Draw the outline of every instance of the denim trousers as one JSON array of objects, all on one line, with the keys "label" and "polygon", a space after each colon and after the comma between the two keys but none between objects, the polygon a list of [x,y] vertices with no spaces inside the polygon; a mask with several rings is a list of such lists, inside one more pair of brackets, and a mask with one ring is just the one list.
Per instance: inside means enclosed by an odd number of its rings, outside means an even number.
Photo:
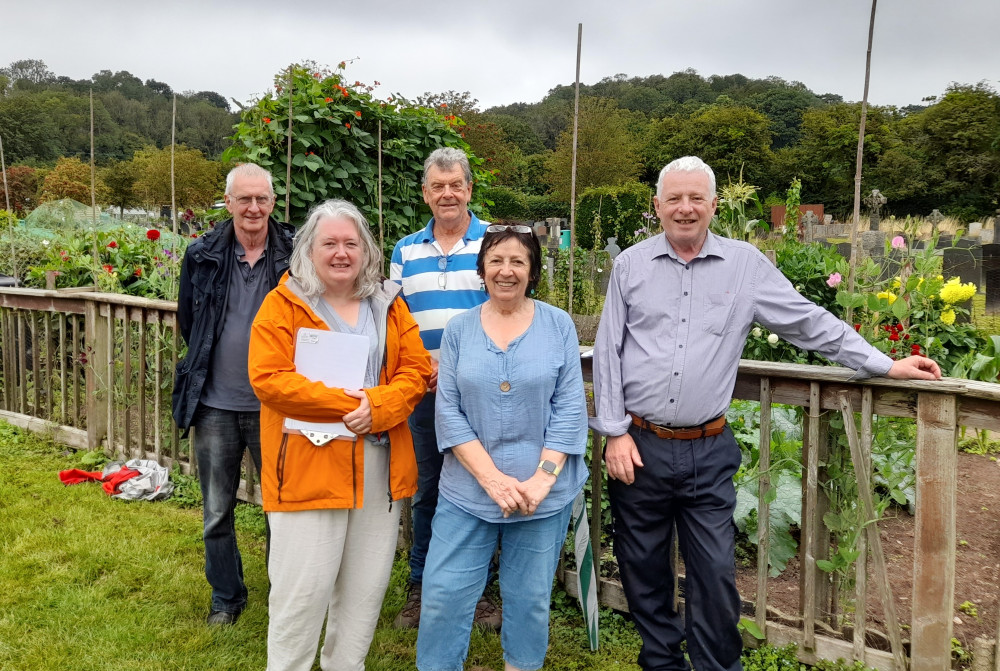
[{"label": "denim trousers", "polygon": [[438,501],[438,485],[444,457],[438,450],[435,426],[435,393],[427,392],[410,415],[408,422],[413,440],[418,470],[418,478],[417,491],[411,500],[413,539],[409,560],[411,584],[418,584],[422,582],[425,563],[432,533],[432,521]]},{"label": "denim trousers", "polygon": [[[677,671],[690,669],[680,646],[685,637],[691,665],[699,671],[739,671],[742,642],[739,631],[740,599],[735,582],[735,526],[732,519],[736,501],[733,477],[741,462],[741,453],[728,425],[720,435],[692,440],[662,439],[633,425],[629,430],[645,466],[636,469],[632,485],[609,479],[608,489],[613,519],[614,548],[629,609],[643,643],[637,662],[644,671]],[[675,528],[686,571],[684,618],[673,607],[673,577],[670,562],[672,536]]]},{"label": "denim trousers", "polygon": [[490,562],[498,543],[502,541],[504,550],[500,553],[499,585],[504,606],[501,639],[505,661],[516,668],[531,671],[543,666],[548,643],[549,615],[553,579],[567,532],[572,509],[572,503],[554,515],[540,519],[528,518],[514,522],[499,523],[482,521],[443,498],[438,503],[423,581],[421,614],[417,642],[417,668],[421,671],[462,671],[468,651],[476,604],[485,586]]},{"label": "denim trousers", "polygon": [[212,589],[211,610],[238,613],[246,606],[247,590],[244,582],[241,558],[237,545],[234,520],[234,512],[244,450],[248,450],[259,477],[261,462],[259,411],[245,412],[225,410],[199,405],[192,424],[195,428],[194,446],[203,501],[203,510],[205,557],[205,575]]}]

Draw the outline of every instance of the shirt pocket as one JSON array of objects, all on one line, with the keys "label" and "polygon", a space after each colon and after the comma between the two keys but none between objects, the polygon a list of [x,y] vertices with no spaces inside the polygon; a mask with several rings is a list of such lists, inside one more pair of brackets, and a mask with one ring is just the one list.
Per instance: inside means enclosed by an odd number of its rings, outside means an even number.
[{"label": "shirt pocket", "polygon": [[716,335],[724,335],[734,330],[734,313],[736,305],[735,295],[731,293],[715,293],[706,295],[704,303],[704,320],[703,327],[704,331]]}]

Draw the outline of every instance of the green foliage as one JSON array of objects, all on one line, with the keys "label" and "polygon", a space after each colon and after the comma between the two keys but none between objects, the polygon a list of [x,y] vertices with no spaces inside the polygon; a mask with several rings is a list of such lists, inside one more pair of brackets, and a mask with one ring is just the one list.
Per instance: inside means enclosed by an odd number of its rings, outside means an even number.
[{"label": "green foliage", "polygon": [[978,613],[978,609],[975,603],[969,601],[965,601],[958,606],[958,610],[970,616],[978,619],[979,615]]},{"label": "green foliage", "polygon": [[[629,128],[632,124],[631,114],[618,108],[613,101],[595,98],[582,98],[580,104],[576,168],[576,193],[579,194],[591,187],[619,185],[637,179],[640,170],[637,135]],[[554,197],[560,200],[570,201],[572,166],[572,130],[567,128],[559,137],[555,152],[548,158],[546,182],[551,185]]]},{"label": "green foliage", "polygon": [[200,508],[202,504],[203,500],[199,482],[195,476],[183,474],[180,470],[175,470],[169,475],[174,485],[174,491],[168,502],[180,508]]},{"label": "green foliage", "polygon": [[[342,198],[359,206],[373,228],[377,230],[379,182],[378,134],[381,127],[382,167],[381,186],[385,241],[388,250],[399,238],[421,226],[430,213],[422,201],[420,184],[424,160],[436,147],[451,146],[467,151],[469,147],[459,134],[465,123],[453,115],[444,115],[435,110],[414,106],[404,100],[379,101],[371,95],[371,87],[346,82],[342,67],[330,71],[308,63],[295,65],[275,75],[275,90],[244,111],[225,156],[227,160],[256,162],[273,173],[278,202],[274,211],[279,219],[283,218],[286,199],[291,203],[290,221],[302,223],[310,207],[328,198]],[[482,160],[470,155],[476,188],[473,200],[492,177],[480,167]],[[288,112],[290,96],[293,116],[291,164],[291,184],[286,186]]]},{"label": "green foliage", "polygon": [[513,220],[529,220],[529,211],[527,199],[527,195],[506,186],[494,185],[482,190],[482,196],[488,211],[488,215],[490,221]]},{"label": "green foliage", "polygon": [[786,193],[785,206],[785,219],[783,229],[783,237],[787,240],[799,240],[803,237],[800,233],[800,226],[801,182],[800,178],[794,177]]},{"label": "green foliage", "polygon": [[767,226],[763,219],[763,209],[756,192],[756,188],[740,180],[736,182],[732,182],[721,188],[716,215],[712,218],[711,229],[713,233],[733,239],[747,241],[753,240],[758,230],[766,230]]},{"label": "green foliage", "polygon": [[34,241],[35,246],[42,251],[42,258],[28,268],[26,285],[41,288],[46,286],[46,271],[56,272],[56,288],[87,286],[96,285],[100,290],[175,301],[179,284],[180,262],[188,239],[154,229],[131,225],[119,228],[96,231],[59,230],[52,231],[49,238]]},{"label": "green foliage", "polygon": [[569,250],[556,250],[554,258],[550,256],[549,263],[554,263],[552,286],[549,287],[547,270],[543,268],[542,279],[536,291],[536,298],[542,300],[573,314],[582,315],[598,315],[603,308],[604,296],[597,293],[595,283],[598,274],[605,272],[605,266],[609,265],[607,254],[602,252],[596,253],[579,247],[574,250],[573,301],[572,310],[568,305],[568,294],[569,280],[568,276],[570,255]]},{"label": "green foliage", "polygon": [[[633,244],[641,234],[636,232],[652,224],[642,215],[652,209],[653,191],[647,186],[634,181],[614,186],[593,187],[585,190],[579,198],[577,210],[577,221],[583,224],[577,226],[577,242],[580,247],[588,248],[603,247],[608,237],[616,237],[618,245],[623,249]],[[595,241],[592,222],[600,215],[601,229],[600,241]]]},{"label": "green foliage", "polygon": [[84,451],[80,453],[80,463],[82,468],[86,470],[94,470],[101,469],[108,460],[107,456],[101,449]]}]

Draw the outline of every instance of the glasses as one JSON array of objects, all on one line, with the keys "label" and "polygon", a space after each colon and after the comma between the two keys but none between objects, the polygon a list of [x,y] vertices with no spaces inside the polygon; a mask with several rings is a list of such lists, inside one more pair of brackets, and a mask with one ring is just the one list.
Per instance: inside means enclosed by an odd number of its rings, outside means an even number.
[{"label": "glasses", "polygon": [[433,183],[428,186],[428,188],[433,194],[438,195],[443,194],[447,188],[452,192],[461,192],[467,188],[468,183],[464,182],[454,182],[449,184],[441,183]]},{"label": "glasses", "polygon": [[448,264],[448,257],[444,256],[438,257],[438,268],[442,271],[438,277],[438,285],[439,289],[446,289],[447,283],[447,273],[445,271]]},{"label": "glasses", "polygon": [[254,202],[261,208],[265,207],[272,201],[272,196],[241,196],[233,198],[240,206],[245,207],[249,206]]},{"label": "glasses", "polygon": [[505,225],[493,224],[488,226],[486,230],[487,233],[499,233],[507,230],[511,230],[516,233],[527,234],[532,233],[532,228],[525,225]]}]

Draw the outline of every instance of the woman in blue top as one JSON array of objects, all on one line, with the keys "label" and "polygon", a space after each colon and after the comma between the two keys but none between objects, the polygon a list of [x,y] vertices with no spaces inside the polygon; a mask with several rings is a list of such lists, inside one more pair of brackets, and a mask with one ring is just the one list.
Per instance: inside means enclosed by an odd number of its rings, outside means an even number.
[{"label": "woman in blue top", "polygon": [[438,445],[444,459],[423,583],[421,618],[417,646],[417,667],[422,671],[461,671],[467,654],[475,606],[484,587],[491,558],[501,542],[499,579],[503,608],[502,642],[507,671],[540,669],[543,665],[548,641],[549,608],[552,580],[566,535],[573,502],[588,476],[583,457],[586,446],[587,422],[577,336],[573,322],[565,312],[530,297],[541,275],[541,249],[537,238],[528,226],[499,224],[488,226],[476,264],[490,299],[450,320],[444,332],[441,348],[436,413]]}]

